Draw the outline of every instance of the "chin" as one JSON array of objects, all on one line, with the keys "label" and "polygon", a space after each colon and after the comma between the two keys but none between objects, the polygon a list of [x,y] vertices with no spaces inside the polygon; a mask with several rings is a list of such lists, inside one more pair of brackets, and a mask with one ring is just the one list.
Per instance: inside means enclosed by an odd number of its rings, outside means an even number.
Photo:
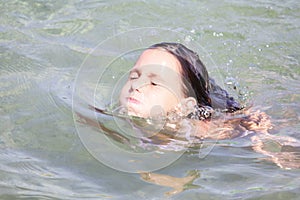
[{"label": "chin", "polygon": [[136,109],[130,108],[126,109],[128,110],[127,113],[129,116],[134,116],[138,117],[147,118],[148,117],[145,113],[145,112],[140,111]]},{"label": "chin", "polygon": [[146,118],[150,115],[148,115],[146,110],[144,109],[142,104],[139,104],[131,103],[126,100],[120,100],[120,105],[127,110],[127,115],[132,116],[140,117],[145,118]]}]

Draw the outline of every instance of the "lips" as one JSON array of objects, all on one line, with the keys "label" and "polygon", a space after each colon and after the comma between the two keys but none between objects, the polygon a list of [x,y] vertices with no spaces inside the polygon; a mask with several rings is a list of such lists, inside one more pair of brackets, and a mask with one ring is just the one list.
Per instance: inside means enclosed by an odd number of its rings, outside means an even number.
[{"label": "lips", "polygon": [[140,104],[142,103],[138,100],[132,97],[127,97],[129,98],[126,98],[128,103],[136,104]]}]

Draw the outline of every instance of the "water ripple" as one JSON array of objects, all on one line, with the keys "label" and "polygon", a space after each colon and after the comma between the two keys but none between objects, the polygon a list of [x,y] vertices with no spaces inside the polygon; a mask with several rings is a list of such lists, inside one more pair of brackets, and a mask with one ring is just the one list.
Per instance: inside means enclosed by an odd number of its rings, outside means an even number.
[{"label": "water ripple", "polygon": [[18,193],[18,197],[22,198],[55,199],[76,199],[89,198],[93,199],[102,198],[108,198],[112,196],[99,192],[103,189],[93,183],[86,180],[84,181],[77,175],[62,168],[52,167],[46,162],[40,159],[33,157],[22,152],[0,149],[0,171],[1,177],[0,182],[0,186],[5,189],[0,192],[0,194],[8,194],[10,189],[14,190]]}]

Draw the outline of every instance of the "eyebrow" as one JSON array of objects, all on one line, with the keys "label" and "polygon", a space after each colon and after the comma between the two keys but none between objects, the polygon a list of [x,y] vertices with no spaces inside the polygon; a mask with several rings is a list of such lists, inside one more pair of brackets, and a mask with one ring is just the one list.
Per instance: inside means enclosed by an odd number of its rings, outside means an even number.
[{"label": "eyebrow", "polygon": [[154,81],[157,81],[161,84],[165,84],[166,82],[162,77],[160,74],[151,73],[150,72],[148,76],[150,79],[154,79]]},{"label": "eyebrow", "polygon": [[161,77],[159,75],[152,73],[151,72],[148,76],[148,77],[153,78]]}]

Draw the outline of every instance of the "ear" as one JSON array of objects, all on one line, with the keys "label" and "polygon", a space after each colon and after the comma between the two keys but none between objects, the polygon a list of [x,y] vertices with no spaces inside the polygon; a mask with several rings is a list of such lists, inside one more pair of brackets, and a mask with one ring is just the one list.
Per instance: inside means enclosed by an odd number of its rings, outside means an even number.
[{"label": "ear", "polygon": [[195,98],[193,97],[188,97],[186,98],[181,101],[182,111],[183,114],[187,115],[194,111],[194,109],[197,104],[197,102]]}]

